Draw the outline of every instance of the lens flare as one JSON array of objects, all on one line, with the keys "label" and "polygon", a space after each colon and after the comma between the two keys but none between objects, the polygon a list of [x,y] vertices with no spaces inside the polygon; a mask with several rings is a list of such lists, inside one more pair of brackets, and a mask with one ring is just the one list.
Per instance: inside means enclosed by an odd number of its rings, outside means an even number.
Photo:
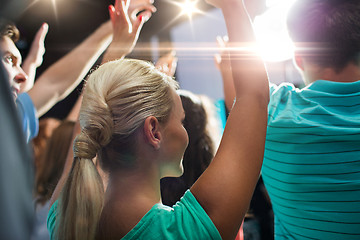
[{"label": "lens flare", "polygon": [[184,0],[181,2],[172,0],[168,0],[166,1],[174,5],[175,5],[180,8],[180,14],[176,17],[184,16],[182,15],[186,15],[190,18],[195,14],[201,13],[199,14],[204,14],[202,11],[197,8],[197,4],[199,0]]},{"label": "lens flare", "polygon": [[260,53],[263,57],[265,61],[269,61],[274,62],[283,61],[289,59],[293,56],[294,47],[292,42],[288,34],[285,23],[288,10],[296,0],[268,0],[267,4],[269,8],[265,13],[260,16],[256,17],[254,23],[254,29],[258,44],[260,49]]},{"label": "lens flare", "polygon": [[197,1],[189,0],[185,0],[185,2],[181,3],[180,8],[181,6],[182,12],[181,10],[181,15],[188,15],[189,18],[191,18],[193,14],[201,12],[197,9],[196,3],[197,5]]}]

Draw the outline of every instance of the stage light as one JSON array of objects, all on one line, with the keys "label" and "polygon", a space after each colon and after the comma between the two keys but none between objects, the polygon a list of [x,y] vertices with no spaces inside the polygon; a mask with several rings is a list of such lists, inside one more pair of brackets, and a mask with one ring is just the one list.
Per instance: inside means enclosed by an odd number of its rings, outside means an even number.
[{"label": "stage light", "polygon": [[197,1],[191,0],[185,0],[185,2],[181,3],[180,4],[181,10],[182,8],[181,15],[188,15],[189,18],[191,18],[194,13],[196,13],[201,12],[196,8]]},{"label": "stage light", "polygon": [[270,7],[265,13],[255,19],[254,24],[254,28],[256,36],[259,46],[261,54],[265,61],[269,61],[274,62],[279,61],[283,61],[291,58],[293,54],[294,47],[292,42],[288,35],[285,22],[288,10],[291,6],[296,0],[268,0],[266,4]]},{"label": "stage light", "polygon": [[203,15],[207,14],[199,9],[198,10],[197,4],[200,0],[184,0],[180,1],[176,0],[163,0],[170,4],[174,5],[179,11],[177,15],[174,14],[173,18],[161,29],[161,31],[169,27],[174,23],[180,19],[185,15],[187,15],[189,19],[189,23],[192,27],[192,17],[195,13],[198,14]]},{"label": "stage light", "polygon": [[202,14],[204,13],[197,8],[197,4],[199,0],[184,0],[181,2],[172,0],[168,0],[166,1],[174,5],[175,5],[180,8],[180,14],[177,16],[175,17],[177,18],[183,15],[187,15],[191,20],[192,15],[196,13],[202,13]]}]

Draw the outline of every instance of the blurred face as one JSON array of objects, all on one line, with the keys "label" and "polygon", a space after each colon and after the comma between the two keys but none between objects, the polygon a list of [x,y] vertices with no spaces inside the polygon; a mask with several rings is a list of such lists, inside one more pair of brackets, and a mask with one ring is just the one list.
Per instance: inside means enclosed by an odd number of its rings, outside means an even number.
[{"label": "blurred face", "polygon": [[162,177],[169,176],[181,176],[183,172],[182,161],[183,155],[185,151],[188,144],[188,136],[186,131],[183,125],[183,121],[185,117],[185,114],[180,97],[175,91],[172,91],[174,102],[174,106],[170,115],[168,122],[164,125],[163,130],[163,144],[162,148],[164,152],[164,161],[162,165]]},{"label": "blurred face", "polygon": [[12,94],[15,101],[20,91],[20,84],[26,82],[27,76],[21,67],[21,61],[22,61],[20,53],[12,40],[8,37],[4,37],[0,38],[1,60],[5,70],[6,77],[8,77]]}]

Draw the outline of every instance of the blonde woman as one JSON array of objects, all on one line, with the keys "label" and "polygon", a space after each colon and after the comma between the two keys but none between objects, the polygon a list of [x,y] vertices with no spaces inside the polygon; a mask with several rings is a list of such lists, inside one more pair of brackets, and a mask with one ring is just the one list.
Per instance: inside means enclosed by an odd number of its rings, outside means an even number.
[{"label": "blonde woman", "polygon": [[[232,109],[217,153],[207,169],[176,205],[168,207],[161,204],[160,179],[166,176],[180,176],[182,172],[181,161],[188,142],[188,137],[182,123],[185,117],[180,98],[176,93],[177,83],[170,77],[156,69],[152,64],[138,60],[119,60],[106,63],[93,72],[89,78],[83,94],[83,100],[80,112],[80,121],[81,131],[74,143],[74,160],[66,182],[60,182],[52,198],[52,205],[48,217],[48,228],[53,239],[234,239],[238,231],[249,204],[261,168],[266,130],[268,95],[268,84],[266,72],[260,57],[253,56],[244,58],[236,58],[232,63],[237,98]],[[222,8],[226,21],[238,21],[241,25],[228,26],[230,42],[239,42],[245,34],[252,41],[252,30],[245,7],[241,1],[225,0],[217,5]],[[96,157],[108,177],[108,183],[106,189],[92,159]]]}]

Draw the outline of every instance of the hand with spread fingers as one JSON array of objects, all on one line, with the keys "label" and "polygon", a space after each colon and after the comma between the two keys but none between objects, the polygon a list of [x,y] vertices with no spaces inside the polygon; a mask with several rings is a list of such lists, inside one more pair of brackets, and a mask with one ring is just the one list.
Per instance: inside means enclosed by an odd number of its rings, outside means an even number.
[{"label": "hand with spread fingers", "polygon": [[131,52],[135,46],[138,39],[138,37],[143,25],[151,16],[156,10],[150,1],[141,0],[115,0],[115,5],[109,5],[109,14],[113,29],[113,37],[112,42],[103,58],[103,62],[109,61],[123,57]]},{"label": "hand with spread fingers", "polygon": [[141,15],[145,22],[149,20],[153,13],[155,13],[157,9],[156,8],[153,4],[154,2],[154,0],[132,0],[128,10],[129,16],[131,19],[135,19]]},{"label": "hand with spread fingers", "polygon": [[155,65],[156,68],[158,69],[162,72],[172,77],[174,76],[176,70],[177,64],[177,60],[176,53],[175,51],[171,51],[159,58]]}]

